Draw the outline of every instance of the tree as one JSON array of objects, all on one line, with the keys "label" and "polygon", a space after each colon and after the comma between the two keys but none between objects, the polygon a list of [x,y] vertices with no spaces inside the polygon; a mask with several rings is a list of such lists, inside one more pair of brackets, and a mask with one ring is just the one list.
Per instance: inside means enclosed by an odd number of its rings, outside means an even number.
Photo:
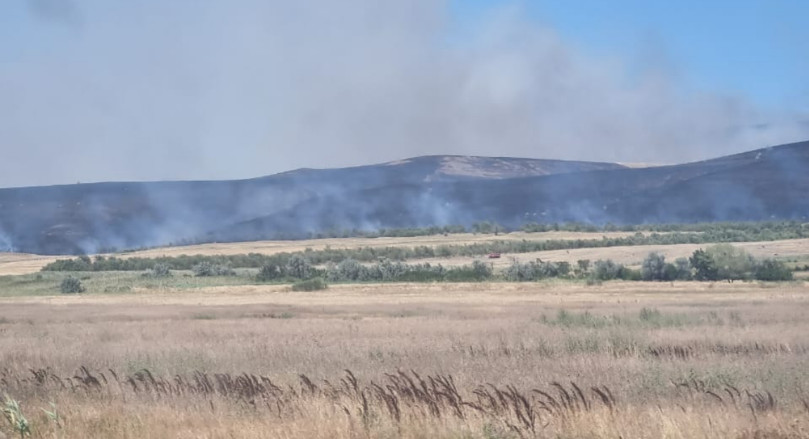
[{"label": "tree", "polygon": [[171,277],[172,275],[169,265],[162,263],[156,263],[151,270],[150,269],[145,275],[149,277],[160,278]]},{"label": "tree", "polygon": [[223,276],[233,276],[237,274],[233,269],[226,265],[217,264],[207,261],[203,261],[191,267],[196,277]]},{"label": "tree", "polygon": [[67,276],[69,277],[64,278],[60,285],[60,289],[62,294],[72,294],[81,293],[85,291],[85,290],[80,280],[71,276]]},{"label": "tree", "polygon": [[496,223],[488,221],[482,221],[484,222],[479,222],[472,225],[472,229],[473,233],[477,233],[486,234],[494,233],[496,235],[506,230],[503,227]]},{"label": "tree", "polygon": [[643,280],[650,281],[662,281],[669,280],[667,277],[668,273],[666,268],[665,256],[652,251],[643,261],[641,271]]},{"label": "tree", "polygon": [[524,264],[519,262],[517,259],[513,259],[512,263],[503,273],[505,279],[509,281],[519,282],[524,281],[531,281],[536,279],[536,273],[532,264],[528,263]]},{"label": "tree", "polygon": [[286,272],[289,276],[300,279],[307,279],[312,276],[313,268],[309,261],[301,256],[295,255],[290,258],[286,266]]},{"label": "tree", "polygon": [[355,281],[361,279],[365,267],[355,260],[350,258],[343,260],[335,266],[333,270],[334,274],[333,275],[337,280],[350,281]]},{"label": "tree", "polygon": [[487,264],[479,260],[475,260],[472,264],[472,271],[476,280],[481,281],[489,278],[492,274],[492,268]]},{"label": "tree", "polygon": [[718,269],[715,261],[711,255],[702,249],[697,249],[692,255],[689,261],[695,272],[694,278],[701,281],[713,281],[719,279]]},{"label": "tree", "polygon": [[773,259],[766,259],[756,264],[754,274],[755,280],[768,281],[788,281],[793,280],[793,273],[784,263]]},{"label": "tree", "polygon": [[577,260],[577,265],[576,274],[578,275],[582,275],[588,272],[589,270],[591,261],[588,259]]},{"label": "tree", "polygon": [[283,272],[282,267],[276,264],[268,264],[262,266],[256,276],[256,280],[260,282],[267,282],[279,279],[279,278],[283,277]]},{"label": "tree", "polygon": [[708,248],[707,252],[712,258],[716,265],[718,278],[731,281],[748,278],[753,270],[754,260],[743,250],[728,244],[718,244]]},{"label": "tree", "polygon": [[593,276],[595,279],[603,281],[608,280],[612,280],[618,278],[623,266],[617,264],[613,261],[608,259],[609,260],[599,260],[594,263],[593,270]]},{"label": "tree", "polygon": [[674,263],[675,271],[675,275],[674,279],[679,280],[691,280],[693,276],[692,275],[692,268],[690,263],[687,258],[677,258]]}]

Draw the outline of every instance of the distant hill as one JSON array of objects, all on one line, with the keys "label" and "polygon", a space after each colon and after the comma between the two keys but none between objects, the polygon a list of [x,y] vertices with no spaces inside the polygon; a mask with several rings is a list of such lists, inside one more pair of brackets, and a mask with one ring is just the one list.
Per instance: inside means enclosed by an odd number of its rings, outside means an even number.
[{"label": "distant hill", "polygon": [[[65,254],[92,253],[107,249],[122,249],[165,244],[190,239],[205,239],[213,232],[252,220],[290,211],[310,200],[344,196],[366,190],[401,185],[417,185],[445,182],[481,181],[624,168],[618,164],[533,159],[456,156],[425,156],[376,165],[334,169],[303,169],[247,180],[126,183],[103,183],[0,189],[0,251],[9,250],[45,254]],[[290,229],[289,234],[300,234],[300,228]],[[266,232],[277,236],[288,231]]]},{"label": "distant hill", "polygon": [[121,249],[166,244],[188,239],[199,241],[240,241],[274,238],[296,238],[328,230],[398,228],[494,221],[513,228],[529,222],[641,223],[797,219],[809,218],[809,141],[680,165],[631,168],[617,164],[495,157],[441,156],[420,157],[377,165],[335,169],[303,169],[249,180],[223,181],[88,184],[26,188],[0,189],[0,248],[44,254],[90,253],[109,248]]}]

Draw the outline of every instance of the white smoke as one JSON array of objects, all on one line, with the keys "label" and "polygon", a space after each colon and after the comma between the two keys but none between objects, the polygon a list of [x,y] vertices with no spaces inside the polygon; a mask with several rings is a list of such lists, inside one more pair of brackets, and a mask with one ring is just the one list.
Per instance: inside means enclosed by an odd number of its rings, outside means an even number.
[{"label": "white smoke", "polygon": [[[0,187],[84,181],[231,178],[257,176],[299,167],[330,167],[377,162],[417,155],[441,153],[660,163],[697,159],[808,138],[807,115],[763,110],[741,96],[727,96],[688,89],[662,64],[628,80],[631,60],[594,58],[582,55],[552,29],[523,18],[519,7],[508,7],[490,16],[480,30],[459,42],[448,37],[453,21],[446,1],[427,0],[380,2],[374,0],[318,1],[245,0],[234,2],[203,0],[112,2],[101,0],[27,0],[34,13],[24,27],[35,34],[4,43],[25,54],[0,68],[0,149],[9,160],[0,160]],[[52,26],[56,21],[74,26]]]}]

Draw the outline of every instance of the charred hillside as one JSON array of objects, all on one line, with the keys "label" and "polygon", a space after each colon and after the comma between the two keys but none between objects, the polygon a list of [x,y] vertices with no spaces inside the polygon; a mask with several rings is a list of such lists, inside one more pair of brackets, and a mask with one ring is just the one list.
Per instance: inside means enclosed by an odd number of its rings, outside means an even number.
[{"label": "charred hillside", "polygon": [[325,230],[396,228],[494,221],[513,228],[528,222],[569,222],[636,224],[653,222],[740,221],[808,218],[809,208],[809,141],[681,165],[629,169],[617,164],[526,159],[453,156],[421,157],[378,165],[326,170],[304,169],[250,180],[205,182],[110,183],[0,190],[0,246],[34,253],[82,253],[112,247],[117,249],[165,244],[189,238],[198,241],[231,241],[302,237]]},{"label": "charred hillside", "polygon": [[[92,253],[107,249],[120,249],[167,244],[184,240],[206,239],[211,232],[272,215],[281,216],[308,201],[331,197],[335,199],[352,196],[372,188],[391,187],[399,185],[427,185],[436,182],[487,181],[517,177],[584,172],[595,170],[623,168],[617,164],[549,160],[455,156],[428,156],[375,165],[336,169],[303,169],[247,180],[132,183],[106,183],[0,189],[0,252],[8,250],[47,254]],[[284,234],[286,230],[275,230],[274,235]],[[290,232],[298,233],[301,229],[295,226]]]}]

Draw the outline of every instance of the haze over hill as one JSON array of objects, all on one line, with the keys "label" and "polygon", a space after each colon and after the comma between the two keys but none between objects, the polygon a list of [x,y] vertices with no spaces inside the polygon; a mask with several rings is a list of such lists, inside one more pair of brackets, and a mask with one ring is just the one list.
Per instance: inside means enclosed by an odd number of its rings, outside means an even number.
[{"label": "haze over hill", "polygon": [[805,219],[809,214],[809,141],[681,165],[634,168],[608,163],[456,156],[425,156],[377,165],[335,169],[303,169],[247,180],[132,183],[106,183],[0,189],[0,249],[45,254],[94,253],[102,249],[120,249],[176,243],[187,239],[202,242],[304,237],[329,230],[417,227],[494,221],[510,228],[529,222],[641,223],[734,220]]}]

